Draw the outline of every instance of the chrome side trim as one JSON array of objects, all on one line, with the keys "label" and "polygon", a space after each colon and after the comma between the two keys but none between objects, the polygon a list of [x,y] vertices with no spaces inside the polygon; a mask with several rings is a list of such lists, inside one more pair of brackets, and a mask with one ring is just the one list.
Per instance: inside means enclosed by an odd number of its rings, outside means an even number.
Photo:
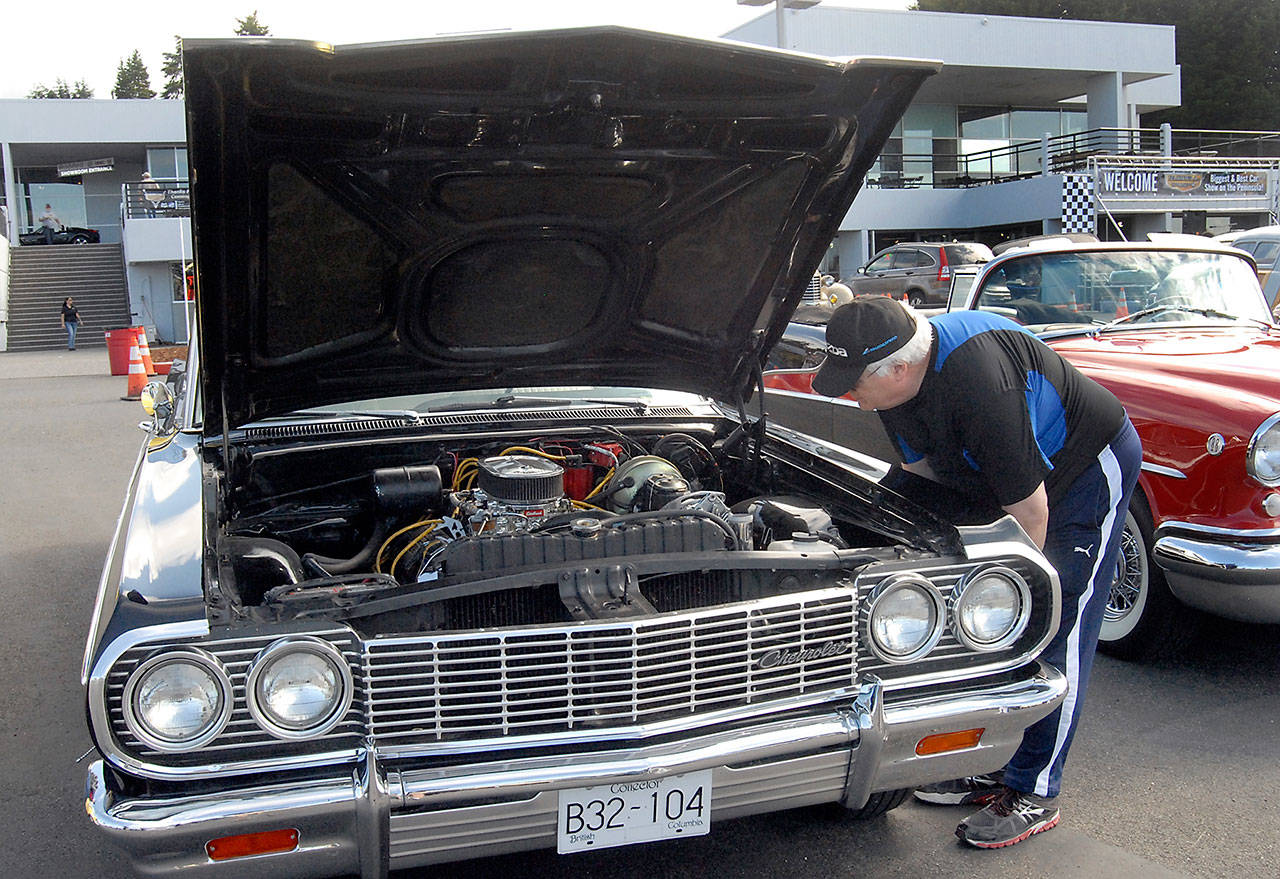
[{"label": "chrome side trim", "polygon": [[1143,461],[1141,464],[1140,470],[1172,478],[1180,479],[1184,479],[1188,478],[1186,474],[1179,470]]},{"label": "chrome side trim", "polygon": [[140,446],[131,475],[129,483],[130,489],[126,494],[113,531],[113,538],[101,572],[88,634],[86,638],[85,651],[81,667],[81,686],[88,685],[93,649],[105,626],[106,603],[109,592],[114,592],[115,583],[110,574],[115,558],[123,549],[128,514],[132,508],[133,491],[136,487],[143,461],[147,452],[147,444],[145,440]]},{"label": "chrome side trim", "polygon": [[882,460],[850,448],[838,445],[791,428],[769,422],[767,426],[767,433],[784,441],[803,451],[814,453],[829,460],[835,464],[873,482],[878,482],[886,476],[890,468],[890,464]]},{"label": "chrome side trim", "polygon": [[[858,409],[861,411],[861,405],[855,400],[851,400],[844,397],[835,397],[833,398],[826,398],[833,404]],[[871,413],[875,410],[865,410]]]},{"label": "chrome side trim", "polygon": [[1233,539],[1252,540],[1261,539],[1280,538],[1280,528],[1260,529],[1239,529],[1211,526],[1176,520],[1165,520],[1156,529],[1156,539],[1158,540],[1170,532],[1177,531],[1184,531]]}]

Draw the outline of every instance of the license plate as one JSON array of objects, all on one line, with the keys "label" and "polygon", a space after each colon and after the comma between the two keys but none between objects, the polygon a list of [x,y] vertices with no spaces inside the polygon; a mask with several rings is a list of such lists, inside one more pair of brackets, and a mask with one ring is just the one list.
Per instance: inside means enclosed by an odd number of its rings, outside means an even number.
[{"label": "license plate", "polygon": [[557,851],[562,854],[686,836],[706,835],[710,832],[712,784],[712,770],[698,772],[652,780],[625,782],[563,790],[559,794]]}]

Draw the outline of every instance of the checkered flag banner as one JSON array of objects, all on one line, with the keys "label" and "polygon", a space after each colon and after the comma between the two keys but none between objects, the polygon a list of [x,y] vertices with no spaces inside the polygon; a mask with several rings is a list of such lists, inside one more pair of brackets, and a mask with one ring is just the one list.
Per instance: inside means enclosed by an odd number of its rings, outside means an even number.
[{"label": "checkered flag banner", "polygon": [[1096,233],[1096,210],[1094,198],[1094,180],[1092,174],[1064,174],[1063,178],[1061,220],[1061,232],[1066,233]]}]

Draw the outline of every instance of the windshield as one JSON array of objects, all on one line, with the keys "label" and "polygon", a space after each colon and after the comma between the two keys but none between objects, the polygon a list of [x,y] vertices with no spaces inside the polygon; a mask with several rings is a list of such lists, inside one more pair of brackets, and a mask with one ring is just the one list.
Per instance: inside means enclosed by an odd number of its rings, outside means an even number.
[{"label": "windshield", "polygon": [[1093,327],[1175,323],[1222,324],[1271,322],[1255,272],[1245,259],[1229,255],[1186,251],[1095,251],[1049,254],[1027,254],[1002,263],[983,279],[975,307],[1002,314],[1036,331],[1084,326]]},{"label": "windshield", "polygon": [[952,244],[944,247],[949,263],[953,265],[964,264],[978,264],[986,262],[992,259],[992,253],[989,248],[981,244]]}]

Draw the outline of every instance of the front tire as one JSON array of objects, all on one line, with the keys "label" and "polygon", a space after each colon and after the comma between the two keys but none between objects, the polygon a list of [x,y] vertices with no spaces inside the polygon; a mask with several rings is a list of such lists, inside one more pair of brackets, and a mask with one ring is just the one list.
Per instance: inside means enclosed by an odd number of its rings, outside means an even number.
[{"label": "front tire", "polygon": [[1125,660],[1141,660],[1154,658],[1180,647],[1191,634],[1189,616],[1169,590],[1162,570],[1154,562],[1151,551],[1153,547],[1151,518],[1143,501],[1135,496],[1127,512],[1116,569],[1107,600],[1098,646],[1102,652]]},{"label": "front tire", "polygon": [[848,816],[855,820],[866,820],[878,817],[902,805],[911,794],[911,789],[900,789],[874,793],[872,794],[865,805],[858,809],[848,809]]},{"label": "front tire", "polygon": [[75,245],[83,245],[89,243],[89,237],[81,235],[76,235],[70,239],[70,244]]},{"label": "front tire", "polygon": [[926,302],[925,294],[919,290],[908,290],[907,295],[908,303],[914,308],[921,308],[925,306]]}]

